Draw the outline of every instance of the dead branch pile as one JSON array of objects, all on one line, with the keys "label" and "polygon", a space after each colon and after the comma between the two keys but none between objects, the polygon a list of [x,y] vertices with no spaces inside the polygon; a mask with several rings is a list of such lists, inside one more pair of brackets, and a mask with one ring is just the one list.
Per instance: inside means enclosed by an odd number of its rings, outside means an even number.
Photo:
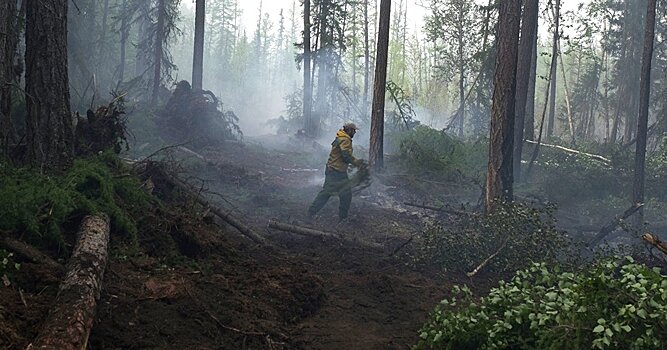
[{"label": "dead branch pile", "polygon": [[79,155],[92,155],[106,150],[112,148],[117,155],[122,151],[123,145],[127,149],[128,146],[125,114],[122,105],[122,95],[112,101],[109,105],[100,107],[95,112],[88,110],[85,118],[77,116],[77,124],[75,132],[76,136],[76,153]]},{"label": "dead branch pile", "polygon": [[176,87],[164,108],[156,114],[158,127],[168,143],[190,142],[197,149],[210,145],[219,145],[229,140],[237,140],[242,138],[242,133],[238,125],[238,117],[231,111],[222,111],[221,104],[217,97],[212,92],[204,90],[193,90],[187,81],[180,81]]}]

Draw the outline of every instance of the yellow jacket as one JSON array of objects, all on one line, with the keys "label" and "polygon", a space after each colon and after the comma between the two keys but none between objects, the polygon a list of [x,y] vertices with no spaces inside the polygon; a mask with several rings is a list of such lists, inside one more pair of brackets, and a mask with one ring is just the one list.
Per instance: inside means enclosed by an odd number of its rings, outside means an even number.
[{"label": "yellow jacket", "polygon": [[336,138],[332,143],[332,147],[327,164],[327,168],[341,172],[347,172],[349,165],[356,166],[359,162],[353,155],[352,138],[342,129],[336,133]]}]

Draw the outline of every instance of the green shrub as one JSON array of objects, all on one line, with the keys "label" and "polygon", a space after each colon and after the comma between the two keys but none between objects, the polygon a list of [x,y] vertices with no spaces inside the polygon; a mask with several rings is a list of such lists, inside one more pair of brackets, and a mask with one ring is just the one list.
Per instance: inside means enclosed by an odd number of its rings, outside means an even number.
[{"label": "green shrub", "polygon": [[440,176],[449,177],[458,177],[460,172],[466,176],[478,179],[485,174],[488,156],[488,143],[482,140],[475,142],[464,142],[456,139],[444,132],[420,125],[411,130],[393,136],[393,142],[397,145],[399,158],[407,166],[436,173]]},{"label": "green shrub", "polygon": [[537,176],[531,176],[531,180],[536,179],[538,187],[543,190],[549,200],[561,203],[580,202],[584,200],[593,200],[605,198],[611,195],[618,195],[629,193],[632,182],[632,171],[627,168],[608,165],[585,156],[569,154],[564,152],[545,148],[538,160],[539,164],[535,170]]},{"label": "green shrub", "polygon": [[667,345],[667,276],[661,274],[660,270],[637,264],[629,257],[624,261],[609,261],[601,262],[575,273],[561,272],[556,268],[550,268],[545,264],[535,264],[527,270],[519,271],[509,283],[501,283],[486,296],[476,300],[467,287],[455,287],[451,297],[442,301],[420,332],[420,340],[414,349],[664,349]]},{"label": "green shrub", "polygon": [[471,271],[485,259],[499,250],[506,240],[505,246],[485,269],[497,272],[508,272],[528,266],[532,261],[546,261],[555,263],[569,257],[573,246],[565,232],[558,231],[555,227],[554,206],[539,209],[520,204],[501,205],[490,215],[477,215],[461,216],[445,228],[438,225],[430,227],[425,233],[416,257],[417,263],[435,264],[445,269],[466,272]]},{"label": "green shrub", "polygon": [[135,241],[137,230],[131,214],[138,212],[148,204],[149,197],[140,187],[139,180],[122,172],[127,172],[120,160],[111,154],[106,153],[89,159],[78,159],[66,173],[44,175],[29,169],[15,168],[0,162],[0,212],[2,216],[0,220],[0,230],[22,232],[29,242],[42,246],[63,246],[62,228],[74,217],[104,212],[110,216],[113,230]]}]

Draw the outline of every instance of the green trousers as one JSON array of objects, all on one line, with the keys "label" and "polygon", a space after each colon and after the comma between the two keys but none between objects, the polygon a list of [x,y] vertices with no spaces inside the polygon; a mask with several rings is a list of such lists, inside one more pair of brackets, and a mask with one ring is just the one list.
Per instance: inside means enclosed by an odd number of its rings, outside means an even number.
[{"label": "green trousers", "polygon": [[349,181],[347,173],[333,170],[327,168],[325,175],[325,182],[322,190],[320,191],[308,210],[308,213],[311,217],[321,210],[326,204],[331,196],[338,195],[339,199],[339,217],[341,220],[347,218],[352,198],[352,188],[348,185]]}]

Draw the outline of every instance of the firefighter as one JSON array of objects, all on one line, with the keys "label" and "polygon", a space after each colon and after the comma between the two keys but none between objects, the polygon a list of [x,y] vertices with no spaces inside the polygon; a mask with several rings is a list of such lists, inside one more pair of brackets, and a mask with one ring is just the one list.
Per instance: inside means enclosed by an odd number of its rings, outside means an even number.
[{"label": "firefighter", "polygon": [[348,169],[350,166],[357,167],[362,167],[366,162],[353,156],[353,151],[352,140],[358,129],[354,123],[347,121],[337,133],[335,139],[332,143],[331,151],[327,162],[325,174],[325,182],[322,189],[308,209],[308,214],[311,219],[323,208],[331,196],[338,195],[339,199],[339,220],[342,221],[347,218],[352,198],[352,188],[348,176]]}]

